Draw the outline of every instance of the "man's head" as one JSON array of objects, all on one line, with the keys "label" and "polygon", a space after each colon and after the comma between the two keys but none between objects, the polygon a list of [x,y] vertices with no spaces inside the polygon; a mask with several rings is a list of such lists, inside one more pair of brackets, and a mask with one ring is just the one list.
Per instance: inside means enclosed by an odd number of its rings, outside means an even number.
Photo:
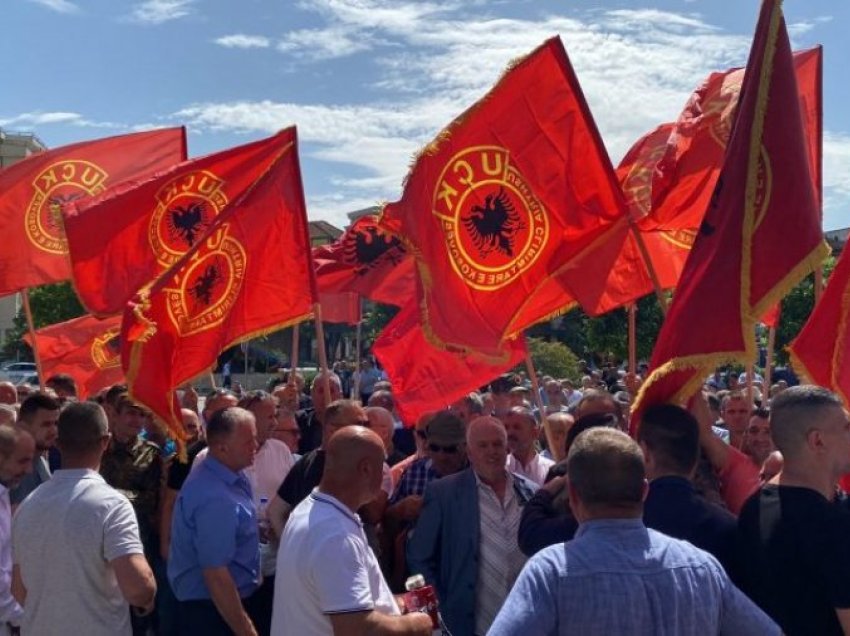
[{"label": "man's head", "polygon": [[490,483],[500,481],[506,473],[505,467],[508,453],[507,440],[507,433],[504,426],[500,420],[491,416],[483,416],[473,420],[469,425],[467,431],[467,448],[470,464],[481,480]]},{"label": "man's head", "polygon": [[733,391],[724,396],[721,402],[721,417],[730,433],[734,443],[742,437],[745,433],[752,410],[752,404],[748,402],[744,393],[736,391]]},{"label": "man's head", "polygon": [[615,400],[613,395],[605,391],[597,389],[591,389],[584,392],[584,394],[577,404],[575,414],[577,420],[587,415],[602,414],[611,414],[617,417],[619,428],[624,429],[625,427],[621,405]]},{"label": "man's head", "polygon": [[298,449],[301,432],[296,420],[295,416],[291,411],[281,410],[278,414],[278,421],[270,436],[288,445],[287,446],[292,453],[297,453]]},{"label": "man's head", "polygon": [[326,447],[326,459],[320,489],[335,495],[339,499],[353,503],[352,509],[356,509],[374,500],[381,490],[385,452],[382,441],[374,432],[365,427],[355,425],[343,428],[333,434]]},{"label": "man's head", "polygon": [[35,389],[31,384],[25,383],[17,385],[16,389],[17,395],[17,402],[20,402],[33,393],[37,391]]},{"label": "man's head", "polygon": [[699,455],[699,427],[695,418],[686,410],[678,406],[669,404],[661,404],[647,408],[642,416],[637,439],[645,455],[646,469],[650,479],[671,475],[681,476],[690,479],[696,466]]},{"label": "man's head", "polygon": [[547,400],[549,406],[555,406],[555,407],[564,405],[564,393],[560,383],[555,380],[550,380],[545,383],[544,390]]},{"label": "man's head", "polygon": [[238,404],[238,399],[234,393],[227,389],[215,389],[206,399],[202,415],[205,424],[211,420],[215,413],[226,408],[233,407]]},{"label": "man's head", "polygon": [[850,471],[850,421],[841,401],[836,395],[824,388],[811,385],[801,385],[784,390],[772,402],[769,421],[774,444],[783,455],[785,468],[793,468],[795,472],[837,481],[840,476]]},{"label": "man's head", "polygon": [[380,407],[391,413],[395,407],[395,402],[392,393],[387,390],[376,390],[369,396],[368,405],[370,407]]},{"label": "man's head", "polygon": [[751,456],[756,463],[761,465],[766,461],[768,457],[775,449],[771,435],[770,423],[769,419],[770,413],[768,409],[760,408],[756,408],[750,418],[748,426],[746,430],[743,446],[744,452]]},{"label": "man's head", "polygon": [[107,416],[110,427],[111,428],[117,419],[117,409],[118,399],[127,393],[127,386],[123,384],[114,384],[105,391],[104,398],[102,405]]},{"label": "man's head", "polygon": [[13,383],[6,381],[2,381],[0,384],[0,403],[12,405],[18,402],[17,390]]},{"label": "man's head", "polygon": [[546,418],[548,425],[552,443],[555,447],[550,449],[553,459],[559,460],[565,457],[566,440],[568,432],[575,422],[574,417],[568,413],[562,412],[548,414]]},{"label": "man's head", "polygon": [[492,411],[496,416],[501,415],[507,412],[511,406],[511,399],[510,390],[516,386],[516,382],[514,378],[511,374],[505,374],[494,380],[490,385],[490,391],[493,403]]},{"label": "man's head", "polygon": [[323,426],[322,431],[322,447],[326,444],[337,430],[348,426],[357,425],[368,427],[369,421],[365,411],[359,402],[346,399],[339,399],[327,405],[322,422]]},{"label": "man's head", "polygon": [[181,408],[181,420],[189,443],[196,441],[200,438],[202,432],[198,415],[195,411],[185,408]]},{"label": "man's head", "polygon": [[464,424],[468,424],[473,419],[484,414],[484,403],[481,396],[476,392],[471,392],[456,401],[450,406],[450,410],[458,416]]},{"label": "man's head", "polygon": [[436,412],[425,412],[419,416],[414,427],[414,431],[417,456],[424,457],[427,453],[427,429],[430,422],[436,414]]},{"label": "man's head", "polygon": [[9,489],[16,487],[24,476],[31,471],[35,450],[35,444],[31,436],[26,431],[5,425],[0,425],[0,484]]},{"label": "man's head", "polygon": [[643,502],[647,492],[647,486],[643,455],[637,443],[624,433],[615,429],[603,427],[590,429],[579,435],[570,449],[568,457],[568,476],[571,507],[579,523],[598,518],[639,518],[642,514]]},{"label": "man's head", "polygon": [[259,446],[262,446],[271,435],[278,422],[277,418],[278,408],[278,401],[270,394],[265,391],[257,390],[246,393],[239,402],[238,406],[249,411],[254,415],[255,421],[257,441]]},{"label": "man's head", "polygon": [[116,442],[123,444],[127,444],[136,438],[142,431],[145,427],[150,425],[151,421],[151,415],[149,411],[139,404],[130,398],[128,394],[125,394],[118,398],[116,404],[117,416],[116,420],[113,424],[113,437]]},{"label": "man's head", "polygon": [[247,410],[239,407],[229,407],[216,412],[207,424],[207,439],[209,450],[209,454],[231,470],[237,472],[252,465],[257,449],[257,440],[254,414]]},{"label": "man's head", "polygon": [[467,453],[465,437],[466,428],[463,422],[455,415],[449,411],[440,411],[433,416],[427,427],[427,455],[431,460],[433,468],[441,477],[457,472],[465,467],[467,460]]},{"label": "man's head", "polygon": [[24,400],[20,407],[19,418],[19,425],[31,435],[35,442],[36,448],[39,452],[44,452],[55,445],[58,433],[58,423],[60,412],[60,404],[56,399],[42,393],[34,393]]},{"label": "man's head", "polygon": [[76,382],[73,377],[67,374],[56,374],[46,379],[45,386],[54,390],[60,402],[64,404],[67,400],[76,400],[77,396],[77,387]]},{"label": "man's head", "polygon": [[507,435],[507,442],[510,452],[518,458],[527,461],[528,456],[534,452],[534,446],[539,436],[539,428],[533,413],[526,407],[513,407],[502,419]]},{"label": "man's head", "polygon": [[511,408],[527,406],[530,399],[530,390],[523,386],[516,386],[509,391],[509,402]]},{"label": "man's head", "polygon": [[[314,411],[321,422],[329,405],[339,400],[342,396],[341,383],[339,377],[332,372],[322,371],[315,376],[311,385],[311,395]],[[328,385],[330,393],[326,395],[324,377],[328,377]]]},{"label": "man's head", "polygon": [[15,425],[18,415],[15,406],[8,404],[0,403],[0,424],[7,425]]},{"label": "man's head", "polygon": [[388,454],[393,448],[393,440],[394,424],[391,412],[385,408],[378,406],[370,406],[366,408],[366,413],[370,424],[369,428],[375,432],[381,439]]},{"label": "man's head", "polygon": [[95,467],[99,465],[101,456],[108,445],[110,437],[107,418],[103,409],[97,404],[91,402],[71,403],[63,409],[58,419],[58,435],[56,444],[62,455],[63,467]]}]

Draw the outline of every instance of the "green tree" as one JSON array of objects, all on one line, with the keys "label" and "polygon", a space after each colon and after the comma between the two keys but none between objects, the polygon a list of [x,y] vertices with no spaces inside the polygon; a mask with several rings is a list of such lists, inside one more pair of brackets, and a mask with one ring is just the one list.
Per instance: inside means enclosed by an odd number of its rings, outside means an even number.
[{"label": "green tree", "polygon": [[560,342],[554,341],[549,341],[539,338],[528,338],[528,344],[535,370],[539,375],[550,375],[557,378],[565,378],[578,379],[578,358],[567,346]]},{"label": "green tree", "polygon": [[[598,317],[586,319],[586,335],[589,349],[594,352],[603,356],[610,354],[621,360],[628,359],[628,310],[624,308],[609,312]],[[663,321],[663,315],[655,294],[640,298],[637,304],[636,327],[636,352],[638,359],[649,359]]]},{"label": "green tree", "polygon": [[[74,290],[70,283],[61,283],[36,287],[29,290],[29,296],[35,329],[66,321],[83,315],[85,311],[78,299]],[[33,360],[32,349],[20,339],[28,329],[24,312],[22,307],[14,319],[13,328],[9,331],[3,352],[5,356],[16,359]]]}]

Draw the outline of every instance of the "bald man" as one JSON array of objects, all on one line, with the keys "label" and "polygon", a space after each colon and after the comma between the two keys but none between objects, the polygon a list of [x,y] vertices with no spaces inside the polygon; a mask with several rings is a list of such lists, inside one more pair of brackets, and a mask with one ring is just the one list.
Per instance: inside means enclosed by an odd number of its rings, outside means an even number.
[{"label": "bald man", "polygon": [[489,415],[471,420],[466,433],[466,446],[471,467],[429,483],[426,487],[420,516],[408,539],[407,562],[410,572],[423,574],[429,584],[435,585],[443,618],[451,633],[484,636],[526,560],[516,544],[522,508],[538,487],[533,482],[506,469],[508,446],[507,432],[501,421]]},{"label": "bald man", "polygon": [[272,633],[281,636],[336,634],[397,634],[426,635],[431,633],[431,622],[427,615],[416,613],[402,616],[369,545],[356,510],[371,502],[380,493],[383,470],[384,446],[380,438],[367,428],[355,425],[343,428],[334,433],[325,447],[325,467],[319,487],[293,510],[282,537],[278,557],[272,628]]},{"label": "bald man", "polygon": [[12,405],[16,404],[18,401],[18,397],[17,390],[14,384],[8,381],[2,381],[0,384],[0,403]]}]

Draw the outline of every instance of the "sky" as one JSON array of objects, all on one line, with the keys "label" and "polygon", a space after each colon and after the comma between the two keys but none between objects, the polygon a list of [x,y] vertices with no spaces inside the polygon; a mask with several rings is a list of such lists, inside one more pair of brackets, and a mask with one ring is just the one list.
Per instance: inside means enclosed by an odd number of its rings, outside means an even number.
[{"label": "sky", "polygon": [[[348,212],[398,198],[412,156],[449,122],[490,88],[508,63],[556,34],[562,38],[614,166],[633,142],[662,122],[674,121],[691,92],[711,72],[745,64],[760,4],[757,0],[157,0],[0,0],[2,83],[0,91],[0,129],[35,133],[48,147],[155,127],[187,125],[190,156],[198,156],[264,137],[290,125],[297,124],[309,218],[345,227]],[[850,4],[847,0],[784,0],[785,14],[794,49],[824,44],[824,229],[850,227]]]}]

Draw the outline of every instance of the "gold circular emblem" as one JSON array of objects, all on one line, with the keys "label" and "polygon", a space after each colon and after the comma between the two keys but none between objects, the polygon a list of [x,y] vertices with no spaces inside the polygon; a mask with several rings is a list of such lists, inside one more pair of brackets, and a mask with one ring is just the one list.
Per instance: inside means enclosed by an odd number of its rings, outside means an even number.
[{"label": "gold circular emblem", "polygon": [[697,234],[697,230],[683,229],[676,230],[660,230],[660,236],[666,241],[680,248],[688,250],[692,248]]},{"label": "gold circular emblem", "polygon": [[729,73],[720,84],[716,92],[707,95],[703,107],[705,116],[709,123],[709,132],[712,138],[720,147],[725,149],[729,139],[734,121],[734,115],[739,99],[744,73],[743,68]]},{"label": "gold circular emblem", "polygon": [[46,252],[56,254],[67,254],[68,250],[61,215],[63,206],[85,196],[93,196],[105,190],[104,183],[108,175],[103,169],[91,162],[79,160],[63,160],[50,165],[41,172],[32,183],[34,192],[25,214],[25,233],[34,246]]},{"label": "gold circular emblem", "polygon": [[191,172],[175,178],[161,188],[155,196],[156,206],[149,225],[148,234],[150,246],[159,263],[166,268],[172,265],[191,248],[209,227],[212,221],[228,203],[228,199],[222,188],[225,182],[209,171],[204,170]]},{"label": "gold circular emblem", "polygon": [[100,370],[119,367],[120,365],[120,327],[113,327],[94,339],[91,346],[90,352],[92,361]]},{"label": "gold circular emblem", "polygon": [[247,260],[246,251],[240,242],[227,234],[229,227],[225,224],[205,241],[193,254],[176,275],[175,287],[165,289],[169,316],[182,337],[210,329],[220,324],[227,316],[238,296],[243,282]]},{"label": "gold circular emblem", "polygon": [[638,220],[647,216],[652,211],[652,182],[657,163],[664,155],[667,149],[667,143],[671,131],[665,128],[646,141],[632,167],[623,181],[622,188],[633,219]]},{"label": "gold circular emblem", "polygon": [[508,285],[536,262],[548,241],[549,233],[548,213],[518,170],[509,163],[509,150],[494,146],[478,146],[464,149],[447,162],[437,182],[432,199],[432,213],[439,218],[451,264],[458,276],[469,286],[477,290],[492,291]]}]

